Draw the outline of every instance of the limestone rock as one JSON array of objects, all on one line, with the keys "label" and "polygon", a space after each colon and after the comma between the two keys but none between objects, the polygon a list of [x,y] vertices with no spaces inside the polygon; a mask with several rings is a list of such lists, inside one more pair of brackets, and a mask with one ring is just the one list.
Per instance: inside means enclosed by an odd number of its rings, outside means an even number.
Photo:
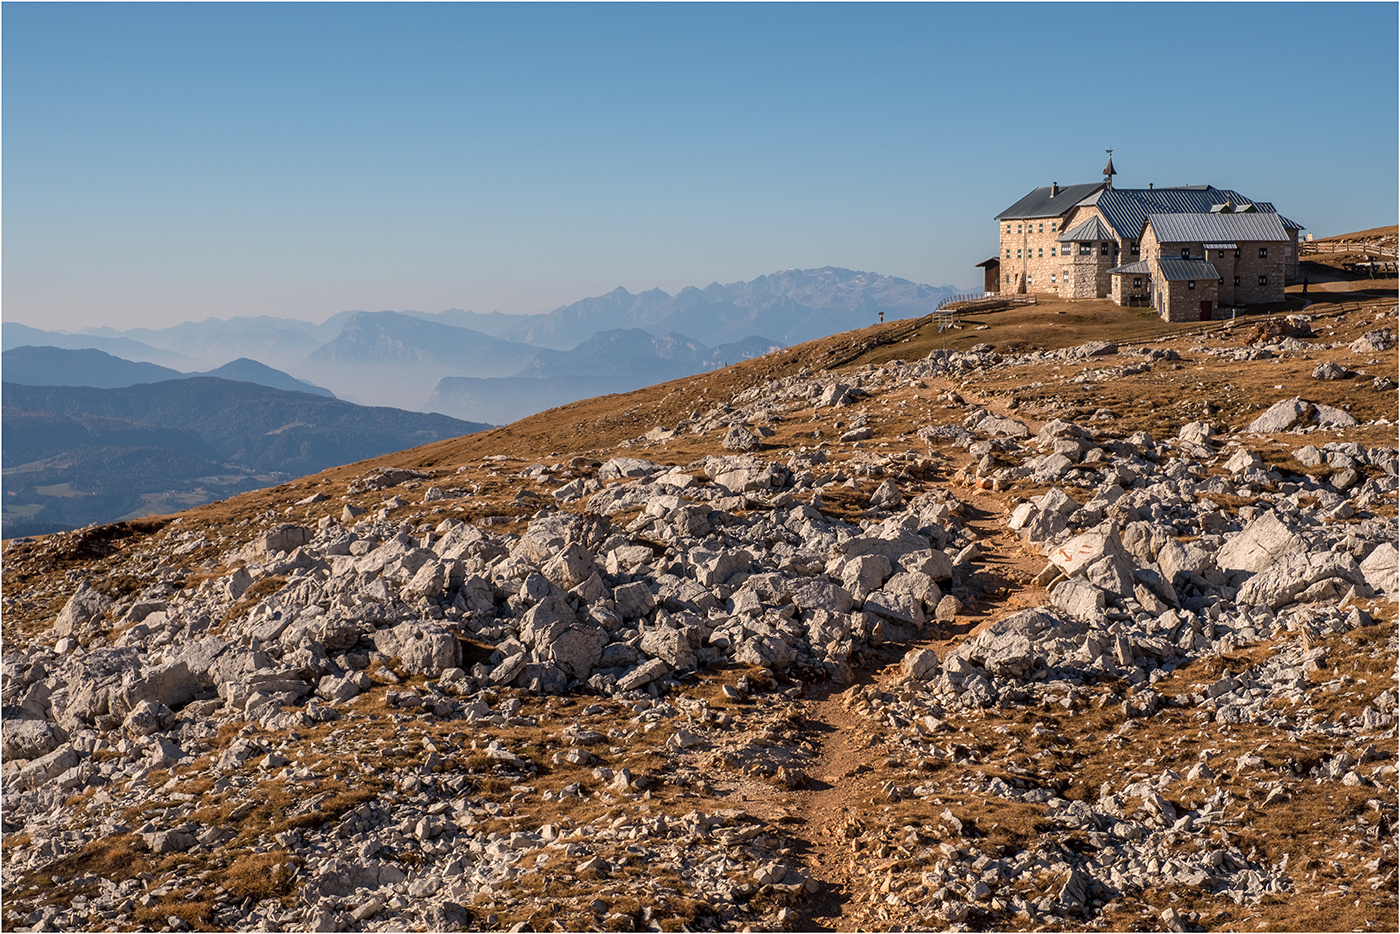
[{"label": "limestone rock", "polygon": [[18,719],[7,714],[0,725],[0,758],[7,762],[17,759],[38,759],[54,751],[64,740],[63,731],[53,724],[41,719]]},{"label": "limestone rock", "polygon": [[1397,581],[1397,548],[1392,542],[1384,542],[1374,548],[1360,564],[1360,571],[1371,588],[1377,592],[1387,594],[1393,601],[1400,593],[1400,585]]},{"label": "limestone rock", "polygon": [[912,650],[905,655],[901,663],[901,667],[905,676],[913,680],[926,681],[931,680],[938,675],[940,668],[939,661],[936,655],[932,650],[919,648]]},{"label": "limestone rock", "polygon": [[1115,528],[1109,527],[1081,534],[1052,549],[1048,555],[1049,560],[1068,577],[1080,576],[1106,591],[1126,597],[1133,594],[1133,563]]},{"label": "limestone rock", "polygon": [[437,625],[425,621],[411,620],[375,633],[374,640],[377,650],[387,656],[398,659],[407,672],[435,675],[446,669],[460,666],[462,661],[462,646],[456,635]]},{"label": "limestone rock", "polygon": [[60,612],[54,623],[54,632],[59,638],[77,635],[89,630],[94,622],[101,619],[106,610],[113,602],[110,598],[91,588],[84,580]]},{"label": "limestone rock", "polygon": [[1258,572],[1282,560],[1305,553],[1306,545],[1301,538],[1283,523],[1275,512],[1269,511],[1252,520],[1242,531],[1228,538],[1226,543],[1216,555],[1216,565],[1222,569]]}]

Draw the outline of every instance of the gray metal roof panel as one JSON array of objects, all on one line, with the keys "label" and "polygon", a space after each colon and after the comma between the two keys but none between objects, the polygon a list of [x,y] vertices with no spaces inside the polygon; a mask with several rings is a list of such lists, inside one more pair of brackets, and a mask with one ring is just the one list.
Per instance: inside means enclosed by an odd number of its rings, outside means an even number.
[{"label": "gray metal roof panel", "polygon": [[1212,242],[1202,244],[1203,249],[1208,250],[1214,249],[1217,250],[1229,250],[1238,249],[1238,244],[1231,242],[1222,242],[1218,243]]},{"label": "gray metal roof panel", "polygon": [[1132,263],[1108,270],[1110,275],[1125,275],[1150,274],[1151,270],[1151,264],[1145,260]]},{"label": "gray metal roof panel", "polygon": [[1208,213],[1213,205],[1225,203],[1252,203],[1259,213],[1275,213],[1271,203],[1254,201],[1234,191],[1217,189],[1210,186],[1190,186],[1173,188],[1133,189],[1108,189],[1100,193],[1096,203],[1101,212],[1120,238],[1134,239],[1140,236],[1146,217],[1154,213]]},{"label": "gray metal roof panel", "polygon": [[1093,216],[1086,221],[1063,233],[1056,240],[1060,242],[1074,242],[1112,240],[1117,239],[1111,229],[1097,216]]},{"label": "gray metal roof panel", "polygon": [[1169,281],[1200,280],[1218,279],[1219,275],[1213,264],[1199,259],[1184,259],[1164,257],[1158,260],[1164,280]]},{"label": "gray metal roof panel", "polygon": [[1289,239],[1278,214],[1274,213],[1213,214],[1209,213],[1151,213],[1144,222],[1151,225],[1159,242],[1166,243],[1193,242],[1259,241],[1264,242],[1283,241]]},{"label": "gray metal roof panel", "polygon": [[997,215],[997,220],[1061,216],[1081,201],[1104,187],[1103,182],[1059,186],[1056,193],[1053,197],[1049,186],[1035,189],[1010,207]]}]

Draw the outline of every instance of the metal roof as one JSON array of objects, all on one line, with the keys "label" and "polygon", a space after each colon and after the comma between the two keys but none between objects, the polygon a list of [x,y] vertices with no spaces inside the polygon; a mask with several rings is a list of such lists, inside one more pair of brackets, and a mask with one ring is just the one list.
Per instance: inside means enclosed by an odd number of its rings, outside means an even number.
[{"label": "metal roof", "polygon": [[1128,275],[1151,274],[1151,266],[1149,262],[1145,261],[1139,261],[1108,270],[1110,275]]},{"label": "metal roof", "polygon": [[1056,240],[1060,242],[1070,242],[1116,240],[1115,236],[1111,229],[1101,221],[1098,216],[1093,216],[1086,221],[1063,233]]},{"label": "metal roof", "polygon": [[1000,262],[1000,257],[994,257],[974,265],[977,267],[984,267],[999,266]]},{"label": "metal roof", "polygon": [[1238,249],[1238,244],[1231,242],[1227,242],[1215,243],[1202,243],[1203,249],[1208,250],[1214,249],[1217,250],[1229,250]]},{"label": "metal roof", "polygon": [[1143,224],[1150,213],[1209,213],[1213,205],[1225,203],[1252,203],[1257,212],[1274,214],[1274,206],[1266,202],[1253,201],[1235,191],[1216,189],[1211,186],[1188,186],[1173,188],[1131,189],[1110,188],[1099,193],[1095,204],[1120,238],[1135,239],[1140,236]]},{"label": "metal roof", "polygon": [[1286,230],[1293,231],[1297,231],[1305,229],[1303,226],[1295,222],[1280,214],[1279,216]]},{"label": "metal roof", "polygon": [[1051,195],[1052,187],[1042,187],[1034,190],[996,216],[998,220],[1049,217],[1063,215],[1085,198],[1105,187],[1104,181],[1095,183],[1079,184],[1056,187],[1056,194]]},{"label": "metal roof", "polygon": [[1163,243],[1244,241],[1257,242],[1283,241],[1289,239],[1278,214],[1274,213],[1213,214],[1209,213],[1151,213],[1144,222],[1151,225],[1158,241]]},{"label": "metal roof", "polygon": [[1197,259],[1184,259],[1164,257],[1157,261],[1161,269],[1162,278],[1168,281],[1201,280],[1214,280],[1220,278],[1216,269],[1211,263]]}]

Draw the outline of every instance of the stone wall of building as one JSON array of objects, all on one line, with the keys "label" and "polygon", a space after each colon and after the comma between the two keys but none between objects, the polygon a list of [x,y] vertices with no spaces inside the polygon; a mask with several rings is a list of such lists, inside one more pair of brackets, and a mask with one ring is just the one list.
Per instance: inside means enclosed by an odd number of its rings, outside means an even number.
[{"label": "stone wall of building", "polygon": [[1218,308],[1217,279],[1164,282],[1159,280],[1157,291],[1159,313],[1167,322],[1180,323],[1202,320],[1202,302],[1210,302],[1210,314],[1214,314]]},{"label": "stone wall of building", "polygon": [[[1108,270],[1124,264],[1137,261],[1141,256],[1130,251],[1137,246],[1137,240],[1117,239],[1108,242],[1108,254],[1103,254],[1101,242],[1095,244],[1096,267],[1091,286],[1087,283],[1076,288],[1073,294],[1065,297],[1079,298],[1110,297],[1113,291],[1112,277],[1108,276]],[[1084,205],[1075,208],[1066,219],[1062,229],[1071,230],[1078,225],[1096,217],[1111,231],[1111,227],[1096,205]],[[1083,261],[1076,244],[1064,244],[1072,248],[1072,258],[1077,262]],[[1078,274],[1081,279],[1088,274],[1082,271]]]},{"label": "stone wall of building", "polygon": [[1205,250],[1202,242],[1187,243],[1175,242],[1158,243],[1150,227],[1144,232],[1143,249],[1153,257],[1180,257],[1184,248],[1193,257],[1207,259],[1215,266],[1220,277],[1218,301],[1228,305],[1242,305],[1281,302],[1285,297],[1286,242],[1265,242],[1239,241],[1235,250]]},{"label": "stone wall of building", "polygon": [[1132,304],[1131,299],[1136,297],[1139,305],[1144,304],[1149,298],[1151,294],[1151,278],[1149,273],[1142,273],[1115,275],[1111,276],[1110,297],[1116,304],[1124,306]]},{"label": "stone wall of building", "polygon": [[1055,240],[1063,230],[1061,217],[1053,217],[999,221],[1000,292],[1036,291],[1060,293],[1061,284],[1057,275],[1063,265],[1059,245]]}]

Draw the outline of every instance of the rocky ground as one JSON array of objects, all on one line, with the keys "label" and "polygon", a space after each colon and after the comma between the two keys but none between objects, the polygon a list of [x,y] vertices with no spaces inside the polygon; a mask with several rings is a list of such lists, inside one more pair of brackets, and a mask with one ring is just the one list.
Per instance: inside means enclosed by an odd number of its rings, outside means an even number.
[{"label": "rocky ground", "polygon": [[1311,320],[1175,330],[1134,345],[1103,340],[1002,354],[989,342],[945,352],[928,330],[870,329],[707,375],[314,477],[184,514],[7,543],[4,555],[3,924],[7,930],[850,929],[1397,929],[1396,308],[1393,300],[1314,310]]}]

